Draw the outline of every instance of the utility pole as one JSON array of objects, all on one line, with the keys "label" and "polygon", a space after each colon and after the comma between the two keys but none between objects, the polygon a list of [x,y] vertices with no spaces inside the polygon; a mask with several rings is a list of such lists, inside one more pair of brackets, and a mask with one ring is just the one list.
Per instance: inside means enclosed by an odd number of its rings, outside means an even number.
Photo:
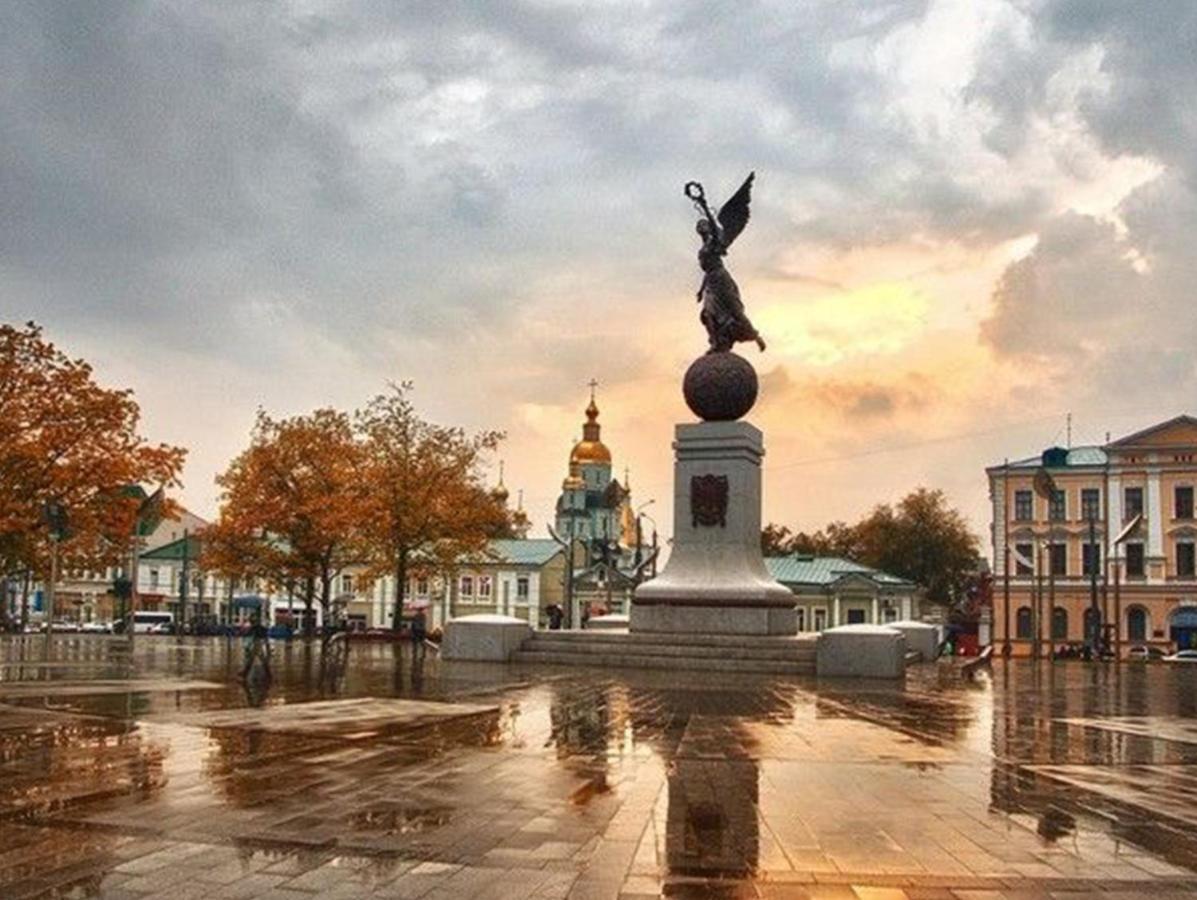
[{"label": "utility pole", "polygon": [[571,532],[567,540],[558,535],[551,525],[548,529],[551,538],[562,548],[565,561],[563,580],[566,622],[567,628],[573,628],[579,617],[578,612],[575,608],[574,591],[574,564],[573,555],[574,543],[572,537],[572,519],[571,522]]},{"label": "utility pole", "polygon": [[1098,600],[1097,578],[1098,570],[1098,560],[1097,556],[1099,549],[1096,540],[1096,510],[1090,510],[1088,518],[1088,537],[1090,553],[1090,606],[1094,623],[1091,637],[1092,653],[1095,658],[1100,658],[1101,652],[1103,620]]},{"label": "utility pole", "polygon": [[1009,542],[1010,498],[1008,487],[1009,463],[1007,458],[1004,463],[1002,484],[1003,498],[1003,606],[1003,623],[1004,643],[1002,655],[1010,658],[1012,651],[1010,636],[1010,568],[1011,554]]},{"label": "utility pole", "polygon": [[1043,542],[1037,540],[1035,544],[1035,554],[1034,601],[1032,605],[1033,623],[1033,636],[1032,657],[1037,660],[1041,657],[1043,583],[1042,585],[1043,569]]},{"label": "utility pole", "polygon": [[189,583],[189,531],[184,528],[183,537],[182,560],[182,567],[179,600],[179,619],[177,634],[181,636],[186,620],[186,614]]},{"label": "utility pole", "polygon": [[[44,648],[45,662],[50,662],[53,623],[55,610],[56,586],[58,578],[59,544],[68,535],[68,521],[66,507],[59,500],[50,500],[44,505],[43,516],[51,543],[51,570],[46,595],[45,625],[46,631]],[[49,678],[49,669],[45,673]]]}]

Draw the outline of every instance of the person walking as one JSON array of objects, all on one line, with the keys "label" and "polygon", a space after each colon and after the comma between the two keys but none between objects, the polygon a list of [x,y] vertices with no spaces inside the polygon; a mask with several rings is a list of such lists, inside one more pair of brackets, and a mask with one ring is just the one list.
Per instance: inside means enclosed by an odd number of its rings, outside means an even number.
[{"label": "person walking", "polygon": [[411,621],[410,634],[412,643],[413,655],[413,659],[417,656],[423,656],[426,651],[425,642],[427,636],[425,615],[423,609],[416,611]]},{"label": "person walking", "polygon": [[245,662],[240,674],[240,680],[246,681],[256,660],[261,660],[264,672],[267,679],[271,678],[268,630],[262,621],[260,612],[253,612],[245,649]]}]

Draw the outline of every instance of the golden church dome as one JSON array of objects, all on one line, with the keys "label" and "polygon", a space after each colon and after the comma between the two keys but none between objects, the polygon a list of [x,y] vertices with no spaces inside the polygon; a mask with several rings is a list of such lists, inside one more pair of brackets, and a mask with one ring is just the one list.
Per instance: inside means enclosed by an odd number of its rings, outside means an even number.
[{"label": "golden church dome", "polygon": [[571,453],[570,460],[571,465],[587,463],[601,463],[610,464],[612,459],[610,451],[600,439],[600,427],[597,421],[599,410],[592,395],[590,402],[585,412],[587,420],[583,427],[583,439],[575,445]]},{"label": "golden church dome", "polygon": [[609,449],[600,441],[592,441],[584,440],[577,443],[572,450],[570,458],[571,464],[594,463],[611,463],[612,458]]}]

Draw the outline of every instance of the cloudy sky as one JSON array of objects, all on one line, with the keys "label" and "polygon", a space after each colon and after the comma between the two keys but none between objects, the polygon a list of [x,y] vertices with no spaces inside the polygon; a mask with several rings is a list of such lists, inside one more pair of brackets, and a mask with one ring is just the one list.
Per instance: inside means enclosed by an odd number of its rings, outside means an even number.
[{"label": "cloudy sky", "polygon": [[984,466],[1065,440],[1065,412],[1073,413],[1073,442],[1099,441],[1184,411],[1195,412],[1197,161],[1197,7],[1185,0],[1031,0],[679,3],[674,0],[211,3],[26,1],[0,4],[0,319],[41,321],[64,349],[95,361],[102,381],[136,389],[148,437],[191,447],[183,500],[203,515],[216,511],[214,476],[243,445],[257,406],[279,415],[360,404],[391,380],[413,379],[419,406],[433,419],[506,430],[507,485],[522,491],[540,531],[556,497],[592,377],[598,379],[604,436],[641,501],[656,497],[656,518],[668,532],[672,423],[690,419],[680,398],[680,375],[706,342],[697,320],[694,218],[681,184],[699,178],[717,202],[757,170],[753,219],[728,260],[769,351],[743,350],[762,374],[762,398],[751,418],[766,431],[766,517],[806,529],[854,517],[921,484],[944,488],[981,531],[986,524]]}]

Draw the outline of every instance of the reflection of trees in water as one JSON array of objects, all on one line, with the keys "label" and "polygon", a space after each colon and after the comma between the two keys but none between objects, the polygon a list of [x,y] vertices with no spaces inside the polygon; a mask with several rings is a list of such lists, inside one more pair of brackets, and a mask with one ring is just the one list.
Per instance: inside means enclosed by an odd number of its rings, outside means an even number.
[{"label": "reflection of trees in water", "polygon": [[628,717],[628,704],[625,691],[610,681],[598,686],[571,681],[553,685],[550,707],[550,742],[555,744],[559,758],[582,756],[600,757],[606,755],[609,746],[623,733]]},{"label": "reflection of trees in water", "polygon": [[923,691],[913,686],[909,690],[901,685],[888,688],[871,688],[867,690],[839,690],[822,688],[816,700],[816,714],[822,718],[849,718],[878,724],[903,734],[926,746],[941,747],[957,743],[976,720],[974,696],[980,688],[964,682],[956,674],[954,686],[945,690]]},{"label": "reflection of trees in water", "polygon": [[82,807],[128,796],[149,797],[164,787],[167,781],[163,764],[168,748],[148,739],[125,723],[64,718],[48,721],[43,715],[19,713],[5,713],[5,727],[0,733],[0,760],[8,776],[0,781],[0,815],[40,815],[68,808]]},{"label": "reflection of trees in water", "polygon": [[387,746],[386,765],[395,770],[429,760],[458,748],[498,746],[502,741],[498,710],[474,715],[412,723],[390,723],[373,720],[355,720],[342,727],[353,730],[353,738],[332,729],[302,733],[271,731],[251,726],[209,728],[208,736],[212,746],[202,768],[222,797],[235,806],[253,806],[267,801],[303,797],[305,789],[326,785],[330,766],[342,765],[337,750],[361,746],[360,731],[365,728],[374,732],[370,744]]}]

